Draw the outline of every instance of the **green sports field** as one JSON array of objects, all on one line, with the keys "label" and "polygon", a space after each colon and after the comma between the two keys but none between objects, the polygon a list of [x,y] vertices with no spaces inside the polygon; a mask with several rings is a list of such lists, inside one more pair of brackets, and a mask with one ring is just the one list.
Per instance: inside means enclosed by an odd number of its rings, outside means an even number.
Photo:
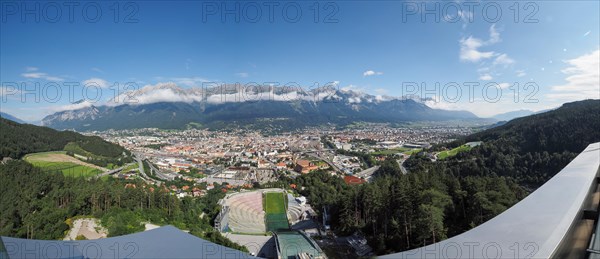
[{"label": "green sports field", "polygon": [[270,193],[265,193],[263,198],[264,200],[263,204],[265,212],[265,218],[267,231],[271,231],[288,230],[289,226],[286,210],[286,203],[285,194],[280,192],[268,192]]}]

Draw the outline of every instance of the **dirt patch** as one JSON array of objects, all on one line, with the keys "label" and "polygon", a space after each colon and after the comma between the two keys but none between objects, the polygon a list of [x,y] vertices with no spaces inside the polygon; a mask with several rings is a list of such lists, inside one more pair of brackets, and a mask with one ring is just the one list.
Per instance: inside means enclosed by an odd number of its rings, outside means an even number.
[{"label": "dirt patch", "polygon": [[145,223],[145,231],[151,230],[154,229],[160,228],[160,226],[158,225],[153,224],[149,223]]},{"label": "dirt patch", "polygon": [[107,237],[108,232],[104,227],[100,226],[98,220],[93,218],[85,218],[83,219],[78,219],[73,222],[73,227],[64,239],[65,240],[76,240],[77,236],[83,236],[89,240],[93,240]]}]

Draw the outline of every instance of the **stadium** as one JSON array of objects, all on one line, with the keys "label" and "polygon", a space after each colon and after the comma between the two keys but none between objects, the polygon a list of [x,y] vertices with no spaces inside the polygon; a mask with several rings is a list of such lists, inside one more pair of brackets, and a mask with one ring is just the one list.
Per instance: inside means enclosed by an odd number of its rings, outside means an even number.
[{"label": "stadium", "polygon": [[[258,251],[270,251],[263,247],[255,248],[255,255],[279,258],[327,258],[317,244],[302,230],[293,230],[292,226],[310,217],[307,208],[290,194],[281,189],[261,189],[263,190],[246,191],[229,194],[219,202],[221,210],[215,221],[215,228],[233,240],[242,240],[244,236],[251,236],[254,242],[264,236],[265,241],[258,246],[273,246],[273,252],[266,252],[259,255]],[[249,245],[242,242],[238,242],[252,250]],[[250,245],[256,246],[256,241]]]}]

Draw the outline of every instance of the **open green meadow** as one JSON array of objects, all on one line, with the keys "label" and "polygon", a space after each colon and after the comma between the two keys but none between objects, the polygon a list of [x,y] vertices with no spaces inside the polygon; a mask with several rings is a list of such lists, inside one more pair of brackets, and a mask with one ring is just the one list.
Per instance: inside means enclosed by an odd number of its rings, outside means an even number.
[{"label": "open green meadow", "polygon": [[422,151],[422,149],[420,148],[416,148],[418,149],[410,149],[409,151],[403,152],[403,154],[407,155],[411,156],[409,155],[413,155]]},{"label": "open green meadow", "polygon": [[60,172],[64,175],[70,177],[89,177],[94,176],[101,173],[100,170],[85,166],[67,162],[52,162],[39,161],[35,162],[31,162],[31,164],[47,172]]},{"label": "open green meadow", "polygon": [[280,192],[271,192],[269,193],[265,193],[263,198],[264,200],[264,205],[266,225],[267,231],[289,230],[289,223],[287,218],[285,194]]},{"label": "open green meadow", "polygon": [[64,151],[58,151],[56,152],[47,152],[31,154],[24,157],[24,160],[46,172],[59,172],[68,177],[90,177],[102,173],[102,171],[92,166],[93,165],[88,166],[83,162],[77,161],[76,159],[66,155]]},{"label": "open green meadow", "polygon": [[439,159],[443,159],[454,156],[459,153],[462,152],[468,151],[472,148],[468,145],[463,145],[456,148],[438,153],[437,158]]},{"label": "open green meadow", "polygon": [[395,154],[407,152],[412,150],[411,148],[399,147],[400,148],[384,149],[380,150],[370,153],[373,155],[393,155]]}]

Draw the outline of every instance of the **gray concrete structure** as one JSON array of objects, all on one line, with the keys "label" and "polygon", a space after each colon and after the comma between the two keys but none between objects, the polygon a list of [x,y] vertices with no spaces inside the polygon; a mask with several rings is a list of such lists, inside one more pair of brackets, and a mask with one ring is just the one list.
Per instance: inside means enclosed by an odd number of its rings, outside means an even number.
[{"label": "gray concrete structure", "polygon": [[584,214],[586,210],[597,209],[597,205],[592,202],[598,191],[598,184],[597,180],[600,164],[600,143],[590,145],[555,176],[520,202],[499,215],[477,227],[464,233],[446,240],[423,247],[399,253],[382,256],[382,258],[581,258],[586,255],[585,248],[580,247],[581,240],[589,240],[589,233],[593,222],[585,219]]}]

